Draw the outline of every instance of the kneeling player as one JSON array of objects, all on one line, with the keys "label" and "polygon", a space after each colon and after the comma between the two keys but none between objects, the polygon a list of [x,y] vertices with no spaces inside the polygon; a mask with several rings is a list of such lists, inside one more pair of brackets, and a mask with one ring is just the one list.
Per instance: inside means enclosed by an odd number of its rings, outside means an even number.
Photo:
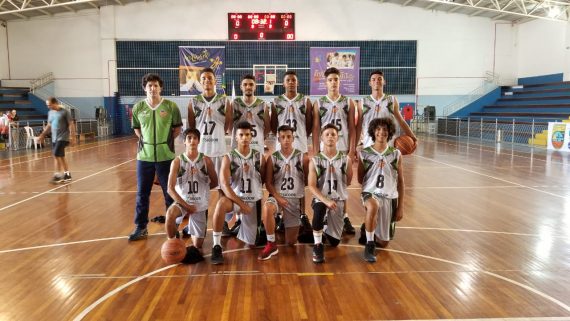
[{"label": "kneeling player", "polygon": [[371,121],[368,128],[368,134],[374,141],[373,145],[362,150],[360,154],[360,161],[358,169],[358,179],[362,186],[362,200],[366,210],[365,226],[366,242],[364,253],[364,259],[369,262],[376,262],[375,248],[377,240],[381,248],[386,246],[393,237],[395,230],[395,222],[401,220],[403,216],[404,182],[402,160],[400,151],[387,144],[395,133],[395,126],[392,120],[388,118],[379,118]]},{"label": "kneeling player", "polygon": [[[344,221],[345,203],[348,197],[348,193],[347,188],[351,181],[352,177],[352,167],[350,158],[341,152],[337,151],[336,145],[338,140],[338,130],[336,126],[332,124],[327,124],[322,128],[321,135],[321,139],[324,144],[324,150],[313,157],[309,165],[308,186],[315,197],[313,200],[313,234],[315,242],[313,250],[313,262],[318,263],[324,262],[324,246],[322,242],[323,232],[332,246],[336,246],[340,243],[340,239],[343,231]],[[325,215],[327,220],[326,230],[324,227]]]},{"label": "kneeling player", "polygon": [[186,148],[184,153],[180,155],[172,161],[168,182],[168,192],[175,202],[167,209],[166,220],[166,230],[168,238],[175,238],[177,231],[176,218],[189,214],[188,231],[192,238],[193,244],[196,248],[201,249],[207,229],[207,213],[210,196],[210,189],[218,186],[218,181],[213,163],[210,159],[202,153],[198,152],[198,145],[200,141],[200,132],[194,128],[190,128],[183,131],[184,143]]},{"label": "kneeling player", "polygon": [[259,255],[257,259],[266,260],[278,253],[277,246],[275,242],[275,222],[274,217],[277,212],[282,212],[285,231],[286,242],[290,245],[295,245],[299,231],[300,221],[300,217],[302,213],[301,200],[304,196],[306,165],[307,167],[308,159],[300,150],[293,148],[294,134],[294,128],[286,125],[281,125],[277,130],[280,149],[272,154],[267,160],[266,169],[266,178],[265,183],[270,196],[266,202],[263,211],[263,220],[267,233],[267,237],[268,241],[265,247]]},{"label": "kneeling player", "polygon": [[236,123],[236,135],[237,147],[223,157],[220,172],[220,186],[224,194],[217,203],[213,220],[213,246],[211,260],[212,264],[223,264],[223,258],[221,240],[224,219],[226,213],[234,211],[243,215],[237,238],[242,241],[248,246],[253,246],[256,240],[258,228],[257,205],[262,198],[262,188],[264,173],[264,166],[263,157],[260,152],[249,147],[252,137],[252,125],[246,121]]}]

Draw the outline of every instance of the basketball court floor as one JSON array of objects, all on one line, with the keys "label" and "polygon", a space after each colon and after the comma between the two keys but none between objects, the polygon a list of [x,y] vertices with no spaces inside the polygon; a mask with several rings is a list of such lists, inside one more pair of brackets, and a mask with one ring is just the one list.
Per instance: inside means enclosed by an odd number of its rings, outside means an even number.
[{"label": "basketball court floor", "polygon": [[[258,250],[244,249],[234,238],[224,239],[225,264],[213,266],[209,260],[193,265],[165,265],[161,259],[160,248],[165,239],[164,224],[150,223],[148,240],[128,244],[127,236],[132,230],[136,187],[135,162],[136,140],[130,137],[103,140],[72,147],[67,152],[74,181],[64,185],[49,185],[54,163],[48,150],[0,160],[0,320],[427,320],[431,319],[494,320],[570,320],[570,155],[553,153],[544,150],[419,135],[420,143],[415,153],[404,157],[406,189],[404,218],[398,225],[395,238],[388,248],[377,252],[378,263],[370,264],[362,259],[363,248],[357,241],[364,211],[359,199],[360,188],[354,178],[347,209],[357,230],[356,236],[345,236],[339,248],[326,250],[326,264],[313,265],[310,245],[281,246],[277,256],[267,261],[257,261]],[[164,209],[160,188],[154,187],[151,200],[151,216],[162,214]],[[212,240],[210,229],[204,249],[209,254]]]}]

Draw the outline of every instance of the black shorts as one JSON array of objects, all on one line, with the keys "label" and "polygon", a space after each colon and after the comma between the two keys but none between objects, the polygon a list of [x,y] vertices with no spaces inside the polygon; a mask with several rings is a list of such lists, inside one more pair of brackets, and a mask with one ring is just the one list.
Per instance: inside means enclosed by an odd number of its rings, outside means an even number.
[{"label": "black shorts", "polygon": [[56,141],[52,146],[52,152],[55,157],[65,157],[65,149],[69,144],[69,142],[65,141]]}]

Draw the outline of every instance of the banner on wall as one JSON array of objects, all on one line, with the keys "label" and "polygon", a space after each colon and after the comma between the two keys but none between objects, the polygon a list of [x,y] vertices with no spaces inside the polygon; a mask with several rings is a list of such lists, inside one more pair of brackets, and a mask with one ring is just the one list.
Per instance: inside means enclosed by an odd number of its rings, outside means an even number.
[{"label": "banner on wall", "polygon": [[310,47],[310,68],[311,72],[310,87],[310,95],[327,95],[327,91],[324,74],[327,68],[334,67],[340,70],[340,93],[344,95],[359,95],[359,89],[360,52],[359,47]]},{"label": "banner on wall", "polygon": [[179,73],[180,95],[183,96],[202,94],[203,89],[201,85],[199,76],[201,70],[208,67],[213,69],[216,77],[216,89],[217,93],[225,93],[225,47],[205,47],[183,46],[179,46]]},{"label": "banner on wall", "polygon": [[550,122],[548,125],[547,148],[551,150],[566,151],[566,152],[570,151],[570,123],[556,123]]}]

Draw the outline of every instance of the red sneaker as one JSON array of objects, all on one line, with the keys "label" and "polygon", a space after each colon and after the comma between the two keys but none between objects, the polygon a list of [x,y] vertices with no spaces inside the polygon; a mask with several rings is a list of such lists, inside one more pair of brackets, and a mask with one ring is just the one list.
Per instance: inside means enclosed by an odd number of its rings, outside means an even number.
[{"label": "red sneaker", "polygon": [[264,248],[263,249],[260,253],[258,257],[258,260],[266,260],[270,259],[273,255],[277,255],[278,253],[278,249],[276,244],[277,243],[268,241]]}]

